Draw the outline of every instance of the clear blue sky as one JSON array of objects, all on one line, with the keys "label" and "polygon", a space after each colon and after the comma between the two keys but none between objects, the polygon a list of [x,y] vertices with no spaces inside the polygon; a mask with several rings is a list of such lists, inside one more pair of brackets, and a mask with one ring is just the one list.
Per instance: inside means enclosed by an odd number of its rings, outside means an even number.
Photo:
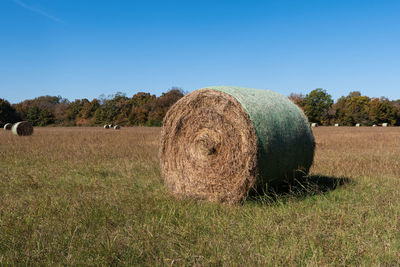
[{"label": "clear blue sky", "polygon": [[161,1],[143,0],[0,0],[0,98],[4,98],[13,103],[43,95],[60,95],[71,100],[78,98],[95,98],[102,94],[108,95],[120,91],[130,96],[139,91],[151,92],[158,95],[175,85],[189,91],[212,85],[233,85],[257,88],[268,88],[289,96],[290,92],[307,93],[313,89],[323,87],[335,98],[357,90],[368,96],[384,96],[394,99],[400,99],[400,1],[373,0],[263,1],[207,0]]}]

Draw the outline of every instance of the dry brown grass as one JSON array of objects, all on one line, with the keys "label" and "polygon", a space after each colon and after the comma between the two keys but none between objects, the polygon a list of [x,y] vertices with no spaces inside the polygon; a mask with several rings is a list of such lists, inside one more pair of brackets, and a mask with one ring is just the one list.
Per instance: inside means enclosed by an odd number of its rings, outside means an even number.
[{"label": "dry brown grass", "polygon": [[342,176],[350,177],[356,179],[363,176],[383,176],[387,177],[400,178],[400,128],[380,128],[364,127],[360,128],[350,127],[320,127],[313,130],[317,142],[315,159],[314,164],[311,170],[313,172],[335,177]]},{"label": "dry brown grass", "polygon": [[[36,128],[32,136],[18,137],[5,130],[0,132],[0,265],[55,265],[59,264],[92,265],[228,265],[400,265],[400,128],[372,128],[320,127],[313,129],[317,143],[315,162],[312,168],[311,183],[303,183],[304,189],[299,195],[297,191],[278,192],[276,197],[257,201],[249,200],[244,205],[232,206],[187,200],[176,200],[166,192],[160,173],[158,153],[160,128],[122,128],[119,132],[100,128]],[[331,186],[340,177],[348,178],[343,186]]]}]

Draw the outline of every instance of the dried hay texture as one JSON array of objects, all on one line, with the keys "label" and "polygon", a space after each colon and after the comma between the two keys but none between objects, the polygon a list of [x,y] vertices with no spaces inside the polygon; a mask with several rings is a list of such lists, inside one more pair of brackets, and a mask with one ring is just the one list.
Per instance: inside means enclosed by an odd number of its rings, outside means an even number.
[{"label": "dried hay texture", "polygon": [[32,135],[34,130],[32,126],[29,122],[25,121],[22,121],[17,123],[12,126],[12,130],[13,134],[20,136],[27,136]]},{"label": "dried hay texture", "polygon": [[4,126],[4,130],[11,130],[12,128],[12,124],[10,123],[6,123]]},{"label": "dried hay texture", "polygon": [[115,125],[114,128],[115,130],[119,130],[120,128],[120,126],[119,125]]},{"label": "dried hay texture", "polygon": [[106,129],[109,129],[109,125],[104,125],[105,130]]},{"label": "dried hay texture", "polygon": [[263,190],[268,183],[279,182],[286,179],[290,179],[299,174],[307,174],[313,161],[315,143],[313,135],[307,119],[302,111],[286,97],[272,91],[235,87],[208,87],[188,94],[171,107],[164,119],[161,135],[161,146],[160,155],[163,175],[168,189],[177,196],[185,196],[212,201],[219,201],[233,203],[243,200],[248,194],[250,189]]}]

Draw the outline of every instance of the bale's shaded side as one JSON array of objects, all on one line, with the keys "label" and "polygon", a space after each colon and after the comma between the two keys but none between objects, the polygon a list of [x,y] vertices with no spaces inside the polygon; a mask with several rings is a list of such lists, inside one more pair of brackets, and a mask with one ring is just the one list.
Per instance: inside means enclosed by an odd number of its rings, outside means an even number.
[{"label": "bale's shaded side", "polygon": [[22,121],[17,123],[12,126],[12,130],[13,134],[20,136],[28,136],[33,134],[33,128],[31,124],[29,122],[25,121]]},{"label": "bale's shaded side", "polygon": [[164,119],[161,137],[161,161],[163,175],[169,190],[177,195],[188,196],[215,201],[236,202],[245,198],[252,187],[263,188],[268,183],[293,178],[299,171],[306,175],[312,163],[314,152],[314,138],[306,117],[301,110],[286,97],[269,90],[262,90],[234,87],[211,87],[195,91],[180,99],[168,112]]},{"label": "bale's shaded side", "polygon": [[12,128],[12,124],[10,123],[6,123],[4,126],[4,130],[11,130]]}]

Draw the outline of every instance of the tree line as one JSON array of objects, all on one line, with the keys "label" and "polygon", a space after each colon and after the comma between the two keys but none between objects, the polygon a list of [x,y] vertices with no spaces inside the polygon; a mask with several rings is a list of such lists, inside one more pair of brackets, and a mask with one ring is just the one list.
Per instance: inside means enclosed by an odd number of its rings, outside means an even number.
[{"label": "tree line", "polygon": [[34,99],[26,100],[20,103],[11,105],[7,100],[0,99],[0,124],[4,124],[9,122],[13,123],[22,120],[28,121],[34,126],[46,126],[50,125],[63,126],[92,126],[112,123],[127,126],[161,126],[162,120],[169,108],[177,101],[184,96],[184,92],[178,88],[172,88],[167,92],[158,97],[149,93],[140,92],[129,98],[123,93],[119,92],[107,98],[103,96],[90,100],[86,99],[78,99],[72,102],[60,96],[41,96]]},{"label": "tree line", "polygon": [[[34,126],[46,126],[50,125],[63,126],[94,126],[112,123],[127,126],[160,126],[167,111],[174,103],[184,96],[183,90],[178,88],[172,88],[158,97],[149,93],[141,92],[129,97],[119,92],[106,98],[102,96],[89,100],[85,98],[71,101],[60,96],[42,96],[15,104],[11,104],[6,100],[0,98],[0,126],[9,122],[13,123],[22,120],[28,121]],[[289,98],[304,111],[310,122],[314,122],[323,125],[333,125],[337,123],[346,126],[351,126],[356,124],[369,125],[387,123],[398,126],[400,125],[400,100],[391,101],[385,97],[373,98],[362,96],[360,92],[352,92],[347,96],[342,96],[335,103],[326,90],[318,88],[305,95],[292,93]]]},{"label": "tree line", "polygon": [[383,97],[379,98],[371,98],[367,96],[363,96],[359,91],[350,92],[349,95],[340,97],[335,103],[330,94],[329,95],[325,89],[318,88],[305,95],[292,93],[289,98],[303,110],[310,122],[314,122],[324,126],[337,124],[345,126],[353,126],[358,123],[368,126],[374,125],[379,125],[383,123],[387,123],[394,126],[400,126],[400,100],[391,101],[387,98]]}]

